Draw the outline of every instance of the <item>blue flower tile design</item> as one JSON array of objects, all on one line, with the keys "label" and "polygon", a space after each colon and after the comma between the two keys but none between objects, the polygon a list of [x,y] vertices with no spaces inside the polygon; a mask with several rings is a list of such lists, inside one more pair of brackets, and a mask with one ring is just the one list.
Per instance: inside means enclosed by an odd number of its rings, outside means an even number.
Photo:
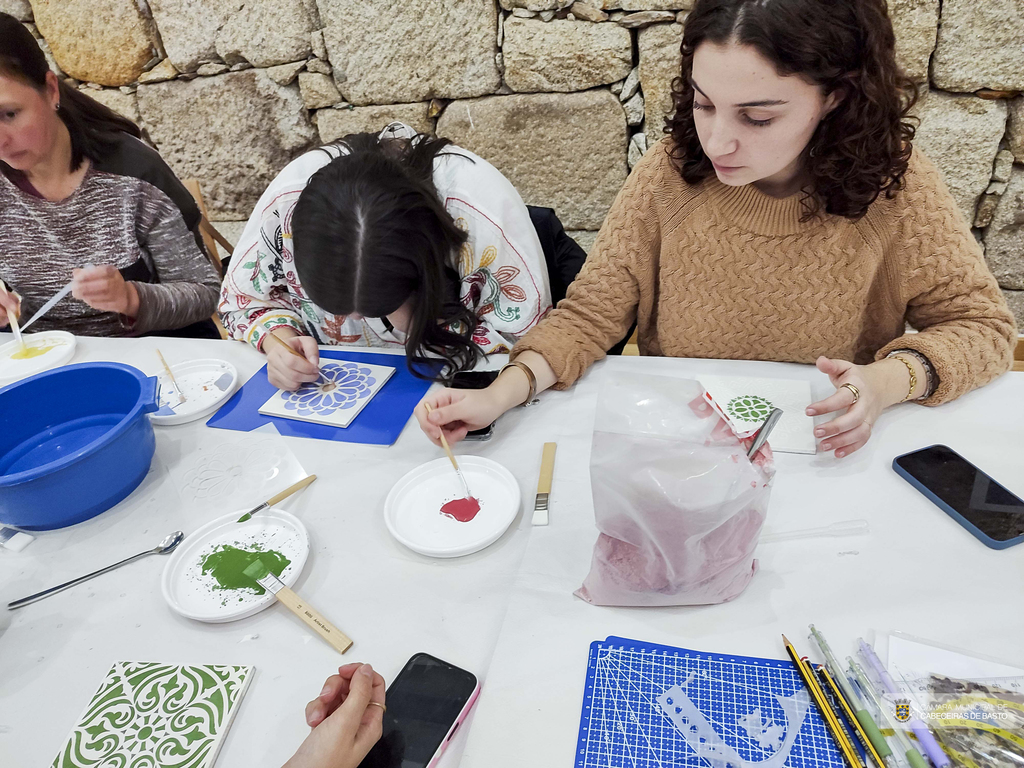
[{"label": "blue flower tile design", "polygon": [[370,368],[351,362],[325,363],[321,366],[321,377],[319,381],[304,384],[295,392],[282,392],[285,410],[296,411],[299,416],[324,416],[352,408],[371,395],[374,387],[377,383]]}]

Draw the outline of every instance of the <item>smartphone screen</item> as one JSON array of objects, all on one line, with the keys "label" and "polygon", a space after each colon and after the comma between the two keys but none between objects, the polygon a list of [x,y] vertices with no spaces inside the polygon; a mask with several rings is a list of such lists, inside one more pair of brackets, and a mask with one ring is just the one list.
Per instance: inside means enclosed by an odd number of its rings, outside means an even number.
[{"label": "smartphone screen", "polygon": [[1024,534],[1024,502],[986,474],[948,447],[940,444],[896,458],[899,467],[985,535],[998,542],[1008,541]]},{"label": "smartphone screen", "polygon": [[476,690],[477,680],[473,674],[427,654],[421,653],[413,656],[388,688],[386,694],[386,710],[383,720],[383,735],[360,765],[360,768],[426,768],[446,738],[463,709]]}]

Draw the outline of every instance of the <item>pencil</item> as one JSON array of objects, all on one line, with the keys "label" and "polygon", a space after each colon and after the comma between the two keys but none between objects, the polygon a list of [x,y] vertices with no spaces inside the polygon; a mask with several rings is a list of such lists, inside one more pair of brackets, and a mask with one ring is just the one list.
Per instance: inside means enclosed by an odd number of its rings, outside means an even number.
[{"label": "pencil", "polygon": [[179,385],[170,367],[159,349],[155,350],[172,384],[174,385],[175,389],[183,402],[187,400],[186,396]]},{"label": "pencil", "polygon": [[813,675],[809,668],[801,659],[787,637],[782,635],[788,653],[817,707],[832,737],[850,768],[863,768],[863,765],[835,717]]},{"label": "pencil", "polygon": [[[822,682],[822,688],[831,693],[831,701],[850,725],[846,735],[850,736],[850,729],[860,743],[864,751],[879,768],[887,768],[886,764],[881,756],[872,744],[842,692],[825,665],[818,665],[817,672]],[[854,739],[850,738],[851,745]]]}]

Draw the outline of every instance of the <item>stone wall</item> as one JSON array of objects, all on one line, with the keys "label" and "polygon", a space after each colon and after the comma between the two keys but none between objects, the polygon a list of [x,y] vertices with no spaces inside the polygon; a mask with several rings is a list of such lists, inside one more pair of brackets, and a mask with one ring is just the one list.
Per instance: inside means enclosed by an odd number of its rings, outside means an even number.
[{"label": "stone wall", "polygon": [[[200,179],[213,219],[234,238],[267,183],[289,160],[310,147],[351,132],[375,130],[394,119],[448,137],[491,161],[513,181],[527,202],[554,207],[571,233],[588,248],[628,171],[660,134],[670,103],[670,85],[678,70],[682,27],[690,0],[318,0],[2,0],[0,10],[18,15],[38,37],[55,70],[75,85],[141,124],[177,174]],[[890,0],[901,64],[922,86],[918,143],[937,163],[1024,327],[1024,13],[1024,0]]]}]

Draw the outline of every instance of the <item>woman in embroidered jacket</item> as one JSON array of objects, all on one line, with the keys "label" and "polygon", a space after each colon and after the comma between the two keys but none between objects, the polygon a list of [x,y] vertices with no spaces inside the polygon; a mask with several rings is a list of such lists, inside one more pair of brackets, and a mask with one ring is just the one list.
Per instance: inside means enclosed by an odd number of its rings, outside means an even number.
[{"label": "woman in embroidered jacket", "polygon": [[[512,185],[488,162],[445,141],[421,135],[396,122],[377,135],[359,133],[303,155],[287,166],[261,197],[236,248],[222,289],[221,316],[231,336],[267,353],[269,380],[283,390],[317,378],[318,344],[352,344],[406,349],[410,368],[430,356],[443,358],[450,372],[471,367],[482,354],[505,352],[546,314],[552,304],[543,252],[526,207]],[[305,361],[263,341],[271,330],[306,357]]]}]

